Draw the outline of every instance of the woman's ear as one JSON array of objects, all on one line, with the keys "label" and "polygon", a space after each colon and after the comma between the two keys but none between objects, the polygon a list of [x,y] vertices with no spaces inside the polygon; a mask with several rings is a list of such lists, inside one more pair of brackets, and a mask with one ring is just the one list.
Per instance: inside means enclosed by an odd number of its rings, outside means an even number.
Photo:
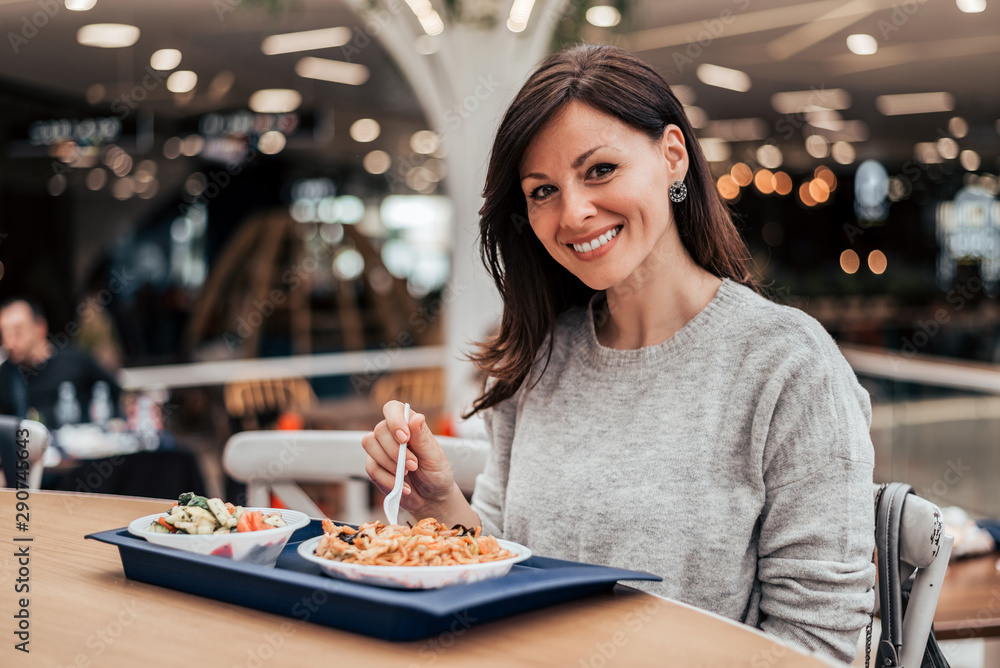
[{"label": "woman's ear", "polygon": [[683,181],[688,169],[688,154],[684,135],[679,127],[674,124],[667,125],[659,142],[669,173],[671,182],[676,180]]}]

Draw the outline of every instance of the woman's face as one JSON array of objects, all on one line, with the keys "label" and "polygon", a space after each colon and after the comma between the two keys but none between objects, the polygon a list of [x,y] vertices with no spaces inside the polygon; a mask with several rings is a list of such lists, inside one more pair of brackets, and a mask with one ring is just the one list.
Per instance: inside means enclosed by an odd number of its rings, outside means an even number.
[{"label": "woman's face", "polygon": [[681,244],[672,220],[668,189],[673,180],[684,180],[688,161],[683,136],[677,126],[669,125],[659,141],[588,105],[573,101],[553,115],[530,142],[519,171],[531,227],[552,257],[589,287],[602,291],[624,283],[654,252],[668,252]]}]

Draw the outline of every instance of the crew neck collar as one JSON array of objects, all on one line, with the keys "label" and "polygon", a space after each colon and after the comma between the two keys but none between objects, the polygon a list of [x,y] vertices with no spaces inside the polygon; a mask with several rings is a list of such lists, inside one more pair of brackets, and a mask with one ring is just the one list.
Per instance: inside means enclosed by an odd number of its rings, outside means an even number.
[{"label": "crew neck collar", "polygon": [[729,314],[744,300],[743,292],[747,289],[725,277],[710,302],[677,332],[667,340],[661,343],[636,349],[616,349],[603,346],[597,338],[595,321],[594,317],[596,304],[606,299],[603,292],[595,293],[586,309],[581,311],[580,315],[584,322],[578,327],[574,327],[578,335],[577,345],[585,351],[591,363],[613,366],[641,363],[666,354],[671,354],[692,344],[700,338],[703,333],[726,319]]}]

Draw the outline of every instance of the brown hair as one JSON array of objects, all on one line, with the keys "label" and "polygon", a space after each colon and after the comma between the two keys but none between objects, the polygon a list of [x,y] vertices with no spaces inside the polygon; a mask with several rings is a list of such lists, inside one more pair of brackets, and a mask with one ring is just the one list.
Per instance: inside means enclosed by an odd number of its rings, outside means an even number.
[{"label": "brown hair", "polygon": [[478,345],[478,351],[470,356],[477,367],[494,379],[476,400],[466,417],[493,406],[514,394],[526,378],[547,335],[552,332],[557,315],[572,307],[587,304],[594,292],[554,260],[527,224],[525,197],[520,187],[519,164],[532,139],[551,115],[571,101],[578,101],[615,117],[653,139],[660,139],[669,123],[681,128],[690,160],[686,179],[689,195],[683,202],[672,204],[673,215],[682,243],[695,262],[709,272],[754,287],[745,244],[717,190],[706,160],[681,105],[663,78],[646,63],[618,47],[583,45],[563,50],[545,59],[520,90],[502,118],[492,149],[483,194],[485,201],[480,211],[481,256],[499,291],[504,307],[499,332]]}]

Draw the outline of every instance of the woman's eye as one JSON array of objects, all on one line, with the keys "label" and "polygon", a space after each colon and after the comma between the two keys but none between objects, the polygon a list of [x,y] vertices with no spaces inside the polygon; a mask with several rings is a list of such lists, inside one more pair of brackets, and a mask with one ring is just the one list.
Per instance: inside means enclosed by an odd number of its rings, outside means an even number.
[{"label": "woman's eye", "polygon": [[530,198],[535,201],[540,201],[548,197],[555,189],[552,185],[543,185],[535,188],[529,194]]},{"label": "woman's eye", "polygon": [[616,170],[617,165],[606,163],[602,163],[591,168],[590,172],[590,176],[600,179],[608,176]]}]

